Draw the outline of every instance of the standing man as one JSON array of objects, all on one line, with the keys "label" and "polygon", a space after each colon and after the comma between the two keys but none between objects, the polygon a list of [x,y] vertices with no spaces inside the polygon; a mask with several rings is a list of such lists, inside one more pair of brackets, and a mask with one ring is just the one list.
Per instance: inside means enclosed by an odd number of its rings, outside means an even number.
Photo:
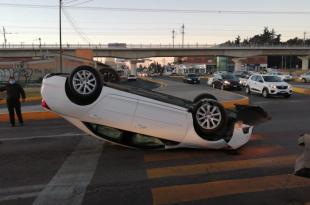
[{"label": "standing man", "polygon": [[16,82],[14,77],[10,77],[9,79],[9,83],[5,86],[4,87],[0,87],[0,92],[6,91],[7,95],[7,105],[9,113],[10,121],[12,127],[15,127],[15,116],[14,111],[15,111],[19,121],[21,127],[22,125],[23,127],[23,120],[22,116],[21,109],[20,97],[22,97],[22,100],[24,103],[26,98],[24,89],[17,83]]}]

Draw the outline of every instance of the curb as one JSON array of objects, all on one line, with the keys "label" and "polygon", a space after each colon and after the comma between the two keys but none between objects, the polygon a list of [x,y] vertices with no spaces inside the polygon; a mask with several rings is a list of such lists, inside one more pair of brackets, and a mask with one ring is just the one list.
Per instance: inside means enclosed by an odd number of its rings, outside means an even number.
[{"label": "curb", "polygon": [[310,89],[308,88],[295,87],[294,86],[292,90],[294,90],[292,91],[299,94],[310,95]]},{"label": "curb", "polygon": [[160,84],[160,87],[159,88],[155,88],[157,89],[167,87],[167,84],[159,80],[157,80],[150,78],[142,78],[144,77],[140,78],[140,79],[154,83],[159,84]]},{"label": "curb", "polygon": [[[34,96],[36,97],[32,97],[26,98],[26,101],[24,102],[32,102],[41,101],[42,99],[42,97],[40,96]],[[5,99],[1,99],[3,100],[0,100],[0,105],[2,105],[6,104],[6,100]]]},{"label": "curb", "polygon": [[231,109],[235,108],[235,105],[249,105],[250,102],[248,97],[244,97],[244,98],[236,100],[232,100],[219,102],[224,106],[225,109]]},{"label": "curb", "polygon": [[[208,76],[201,76],[200,79],[208,80],[210,77]],[[184,76],[170,76],[168,77],[175,78],[184,78]]]},{"label": "curb", "polygon": [[[23,119],[26,120],[31,120],[36,121],[43,120],[56,119],[60,118],[60,116],[54,113],[46,111],[42,111],[40,112],[24,112],[23,115]],[[9,122],[9,115],[7,114],[0,114],[0,122]],[[15,118],[17,119],[16,115]]]}]

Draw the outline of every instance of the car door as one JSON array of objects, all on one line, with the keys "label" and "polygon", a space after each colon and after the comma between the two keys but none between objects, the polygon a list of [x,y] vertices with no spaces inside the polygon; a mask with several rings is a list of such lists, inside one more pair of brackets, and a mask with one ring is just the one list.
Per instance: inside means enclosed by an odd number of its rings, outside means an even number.
[{"label": "car door", "polygon": [[251,77],[250,77],[248,86],[250,87],[251,91],[257,92],[257,86],[256,82],[257,76],[253,76]]},{"label": "car door", "polygon": [[131,130],[135,112],[137,105],[138,99],[132,98],[128,95],[124,94],[125,95],[117,94],[108,94],[103,97],[89,112],[89,116],[91,117],[92,121],[96,122],[96,124],[101,124],[112,127],[124,130]]},{"label": "car door", "polygon": [[133,125],[136,131],[136,132],[147,135],[152,136],[158,137],[174,141],[180,141],[184,138],[187,131],[188,125],[188,113],[184,107],[183,111],[181,108],[177,108],[172,105],[155,101],[156,100],[149,100],[149,101],[140,99],[138,102],[137,108],[135,114],[134,123]]},{"label": "car door", "polygon": [[263,90],[265,86],[264,81],[262,76],[257,76],[256,81],[256,87],[258,92],[261,93],[262,93],[262,89]]}]

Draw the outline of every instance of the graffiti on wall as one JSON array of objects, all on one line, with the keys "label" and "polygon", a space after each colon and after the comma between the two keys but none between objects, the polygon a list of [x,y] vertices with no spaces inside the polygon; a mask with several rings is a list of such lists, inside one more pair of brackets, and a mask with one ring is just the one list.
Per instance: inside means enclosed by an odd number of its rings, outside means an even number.
[{"label": "graffiti on wall", "polygon": [[0,68],[0,82],[4,82],[8,81],[9,77],[14,76],[16,80],[20,82],[25,84],[32,83],[40,83],[45,75],[48,73],[51,73],[52,69],[35,69],[19,67],[20,68]]}]

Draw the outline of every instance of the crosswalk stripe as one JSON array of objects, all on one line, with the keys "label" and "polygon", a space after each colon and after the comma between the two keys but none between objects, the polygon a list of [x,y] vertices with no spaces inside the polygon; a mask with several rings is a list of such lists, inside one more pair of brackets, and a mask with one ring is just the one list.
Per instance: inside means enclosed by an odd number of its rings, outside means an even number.
[{"label": "crosswalk stripe", "polygon": [[277,190],[293,188],[306,187],[310,187],[310,179],[303,178],[294,176],[295,175],[286,174],[288,175],[282,175],[268,176],[253,178],[239,179],[218,181],[198,184],[181,185],[175,186],[154,188],[152,189],[153,199],[154,204],[166,204],[186,202],[197,200],[207,199],[224,196],[236,194],[240,194],[257,192],[261,192],[273,190]]},{"label": "crosswalk stripe", "polygon": [[[144,155],[144,161],[148,163],[154,162],[165,161],[176,160],[180,160],[192,158],[206,157],[211,155],[215,153],[214,152],[210,152],[210,150],[185,150],[187,151],[181,150],[172,150],[174,151],[159,152],[155,153],[147,154]],[[267,155],[271,153],[281,153],[285,148],[279,145],[256,145],[254,146],[249,146],[239,150],[240,154],[250,156],[254,155],[256,157],[262,157]]]},{"label": "crosswalk stripe", "polygon": [[40,193],[36,199],[33,203],[33,205],[52,205],[56,204],[61,205],[73,204],[77,205],[81,204],[85,194],[86,189],[92,178],[97,166],[97,164],[103,148],[103,145],[92,139],[84,137],[80,142],[72,153],[57,172],[55,176],[51,180],[48,184]]},{"label": "crosswalk stripe", "polygon": [[287,156],[277,157],[273,157],[254,159],[234,161],[228,161],[212,163],[208,163],[189,165],[158,168],[148,169],[147,174],[149,178],[156,178],[176,176],[186,176],[190,175],[203,174],[220,172],[236,170],[264,167],[273,167],[291,165],[292,167],[297,157],[296,155],[289,155]]}]

